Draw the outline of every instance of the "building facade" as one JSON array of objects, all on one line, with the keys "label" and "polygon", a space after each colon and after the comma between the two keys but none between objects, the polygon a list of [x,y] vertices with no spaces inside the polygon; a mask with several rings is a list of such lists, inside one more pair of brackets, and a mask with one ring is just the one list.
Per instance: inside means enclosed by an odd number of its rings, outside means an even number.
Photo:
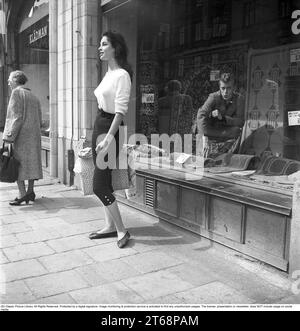
[{"label": "building facade", "polygon": [[[100,63],[97,50],[102,32],[109,29],[123,32],[129,47],[131,64],[135,73],[127,122],[129,133],[143,133],[149,140],[152,134],[192,134],[199,109],[203,106],[209,94],[218,90],[218,79],[223,72],[232,72],[236,78],[236,91],[245,98],[244,113],[245,121],[235,158],[219,167],[209,166],[203,179],[192,181],[188,179],[188,169],[176,170],[139,170],[137,174],[138,195],[130,204],[139,209],[287,271],[300,266],[300,258],[296,248],[300,244],[297,238],[300,217],[293,210],[293,185],[300,170],[300,0],[294,0],[63,0],[7,1],[7,33],[4,83],[9,71],[19,68],[25,71],[29,78],[29,87],[40,97],[43,110],[43,162],[45,170],[65,183],[72,183],[73,154],[83,147],[90,145],[94,119],[97,111],[97,105],[93,92],[106,70],[105,65]],[[9,92],[2,85],[1,115],[3,119]],[[247,175],[240,170],[253,172]]]}]

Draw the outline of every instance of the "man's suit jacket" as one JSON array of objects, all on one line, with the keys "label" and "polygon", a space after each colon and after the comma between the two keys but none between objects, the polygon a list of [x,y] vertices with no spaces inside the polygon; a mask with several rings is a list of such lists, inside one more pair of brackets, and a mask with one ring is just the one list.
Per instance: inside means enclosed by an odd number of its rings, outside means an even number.
[{"label": "man's suit jacket", "polygon": [[[237,93],[234,93],[231,101],[227,102],[223,98],[220,91],[209,95],[207,100],[203,106],[199,111],[197,117],[197,121],[198,131],[205,136],[212,137],[222,137],[222,133],[225,139],[227,135],[226,132],[232,131],[227,138],[232,138],[231,135],[235,136],[237,132],[243,128],[245,121],[245,102],[244,97]],[[211,117],[214,110],[218,110],[221,112],[223,119],[222,121],[216,118]],[[231,133],[235,130],[235,134]]]}]

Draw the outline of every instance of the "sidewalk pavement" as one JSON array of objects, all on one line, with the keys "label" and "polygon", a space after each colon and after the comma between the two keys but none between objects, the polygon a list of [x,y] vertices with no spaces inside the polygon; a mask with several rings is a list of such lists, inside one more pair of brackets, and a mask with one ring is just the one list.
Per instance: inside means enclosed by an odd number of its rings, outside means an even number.
[{"label": "sidewalk pavement", "polygon": [[88,234],[104,226],[104,213],[96,197],[83,197],[79,191],[54,183],[55,184],[36,187],[37,201],[29,206],[11,207],[7,204],[17,196],[16,186],[0,184],[0,253],[1,275],[0,291],[2,304],[125,304],[135,305],[150,304],[185,305],[230,304],[300,304],[300,296],[294,296],[291,290],[293,285],[286,274],[258,262],[241,256],[237,253],[170,225],[128,207],[120,205],[122,216],[132,236],[129,246],[122,250],[117,247],[115,238],[93,241],[88,240]]}]

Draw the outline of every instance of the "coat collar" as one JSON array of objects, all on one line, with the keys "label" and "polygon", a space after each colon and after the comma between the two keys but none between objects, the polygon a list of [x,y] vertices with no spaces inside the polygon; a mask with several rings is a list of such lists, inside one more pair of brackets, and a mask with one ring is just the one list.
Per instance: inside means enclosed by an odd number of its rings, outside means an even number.
[{"label": "coat collar", "polygon": [[217,94],[222,102],[227,105],[233,104],[237,99],[238,97],[238,93],[234,92],[233,93],[231,100],[227,101],[223,99],[225,98],[222,97],[221,91],[218,91]]},{"label": "coat collar", "polygon": [[19,86],[15,89],[23,89],[29,91],[30,91],[32,90],[23,86]]}]

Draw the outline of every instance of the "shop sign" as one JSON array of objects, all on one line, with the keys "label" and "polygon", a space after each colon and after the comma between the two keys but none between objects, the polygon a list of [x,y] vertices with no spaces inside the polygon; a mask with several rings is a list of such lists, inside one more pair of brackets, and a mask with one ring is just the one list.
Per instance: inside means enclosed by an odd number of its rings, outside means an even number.
[{"label": "shop sign", "polygon": [[48,34],[48,26],[45,26],[37,30],[34,30],[32,34],[30,34],[29,39],[29,43],[31,44],[47,36]]},{"label": "shop sign", "polygon": [[291,58],[290,56],[291,63],[293,63],[300,62],[300,49],[293,49],[295,50],[291,50]]},{"label": "shop sign", "polygon": [[289,122],[289,126],[300,126],[300,111],[292,111],[288,113]]},{"label": "shop sign", "polygon": [[210,81],[215,82],[215,81],[219,81],[220,79],[220,71],[218,70],[214,70],[210,72]]},{"label": "shop sign", "polygon": [[155,95],[154,93],[146,94],[148,93],[143,93],[142,96],[142,103],[145,104],[154,104],[155,102]]}]

